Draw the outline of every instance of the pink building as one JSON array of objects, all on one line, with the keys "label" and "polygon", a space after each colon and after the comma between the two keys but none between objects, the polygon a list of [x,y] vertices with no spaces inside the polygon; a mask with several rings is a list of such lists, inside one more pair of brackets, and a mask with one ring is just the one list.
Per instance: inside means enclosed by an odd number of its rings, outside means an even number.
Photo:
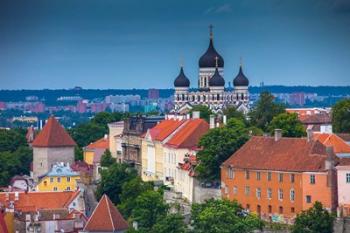
[{"label": "pink building", "polygon": [[6,108],[6,103],[4,102],[0,102],[0,110],[5,110]]},{"label": "pink building", "polygon": [[341,158],[340,161],[339,165],[336,167],[337,171],[337,175],[338,195],[338,209],[341,215],[344,216],[350,216],[350,157],[346,158]]}]

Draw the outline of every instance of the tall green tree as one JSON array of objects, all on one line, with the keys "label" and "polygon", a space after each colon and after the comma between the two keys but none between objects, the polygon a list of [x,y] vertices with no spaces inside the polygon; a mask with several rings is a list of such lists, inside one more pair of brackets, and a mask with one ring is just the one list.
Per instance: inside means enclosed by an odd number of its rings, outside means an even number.
[{"label": "tall green tree", "polygon": [[126,164],[114,163],[106,169],[101,170],[101,181],[97,188],[96,195],[99,200],[103,194],[107,194],[115,205],[120,204],[120,196],[122,192],[122,186],[127,182],[137,177],[137,171],[133,168]]},{"label": "tall green tree", "polygon": [[199,161],[199,163],[196,168],[196,171],[200,180],[207,181],[216,181],[220,180],[220,167],[222,163],[226,160],[237,150],[249,139],[249,134],[248,130],[243,122],[237,119],[233,118],[227,122],[227,126],[220,128],[216,128],[212,129],[205,135],[201,138],[199,144],[203,149],[197,153],[197,157]]},{"label": "tall green tree", "polygon": [[195,111],[199,111],[200,113],[200,118],[206,120],[208,123],[210,119],[210,115],[211,115],[214,113],[209,109],[210,108],[204,105],[196,105],[194,106],[193,107],[190,112],[191,114]]},{"label": "tall green tree", "polygon": [[108,167],[116,162],[115,158],[113,158],[109,149],[107,149],[102,156],[100,162],[102,167]]},{"label": "tall green tree", "polygon": [[235,107],[231,106],[229,107],[228,107],[223,110],[223,114],[226,115],[226,116],[228,120],[232,118],[235,118],[240,120],[244,122],[246,121],[246,119],[243,113],[237,110]]},{"label": "tall green tree", "polygon": [[73,128],[68,131],[79,147],[83,147],[103,137],[109,131],[103,126],[95,123],[87,122],[89,123],[84,123],[79,125],[74,128]]},{"label": "tall green tree", "polygon": [[135,206],[132,211],[131,218],[132,222],[136,221],[138,225],[139,232],[152,232],[151,230],[156,223],[162,219],[166,217],[169,208],[168,205],[164,203],[162,194],[159,192],[150,190],[145,192],[144,192],[135,199]]},{"label": "tall green tree", "polygon": [[333,228],[334,216],[325,209],[323,208],[322,203],[318,202],[315,202],[312,208],[309,209],[297,215],[294,226],[293,225],[292,233],[331,233],[333,232]]},{"label": "tall green tree", "polygon": [[129,218],[131,215],[132,211],[135,207],[135,199],[141,194],[146,191],[153,190],[153,183],[149,182],[145,182],[138,176],[123,184],[122,189],[120,196],[121,203],[118,206],[118,208],[121,212],[125,218]]},{"label": "tall green tree", "polygon": [[338,101],[332,108],[332,121],[333,131],[337,133],[350,133],[350,99],[343,99],[345,100]]},{"label": "tall green tree", "polygon": [[306,131],[304,127],[298,118],[297,114],[295,113],[282,113],[274,117],[270,124],[269,123],[268,129],[271,134],[273,134],[275,129],[281,129],[282,131],[282,135],[286,137],[301,137],[306,135]]},{"label": "tall green tree", "polygon": [[182,215],[178,214],[168,214],[166,217],[159,219],[152,229],[152,232],[161,233],[185,233],[186,231],[186,226],[184,223],[184,219]]},{"label": "tall green tree", "polygon": [[269,123],[271,122],[274,116],[276,116],[281,113],[285,112],[285,108],[284,105],[277,103],[274,102],[274,96],[268,92],[263,92],[260,94],[260,98],[249,114],[251,124],[266,131]]},{"label": "tall green tree", "polygon": [[13,152],[14,151],[18,149],[18,147],[25,145],[27,145],[26,139],[25,136],[18,131],[14,129],[8,130],[4,129],[0,129],[0,152],[7,151]]},{"label": "tall green tree", "polygon": [[198,233],[218,233],[216,232],[225,233],[247,233],[257,229],[261,229],[263,225],[262,221],[254,215],[244,213],[242,208],[236,201],[222,200],[215,200],[211,199],[202,204],[192,204],[191,216],[193,232]]}]

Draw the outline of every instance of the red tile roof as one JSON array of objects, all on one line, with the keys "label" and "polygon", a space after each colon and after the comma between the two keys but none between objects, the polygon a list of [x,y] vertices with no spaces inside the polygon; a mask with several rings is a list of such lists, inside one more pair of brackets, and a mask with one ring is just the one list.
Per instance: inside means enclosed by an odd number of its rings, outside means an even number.
[{"label": "red tile roof", "polygon": [[76,144],[75,142],[65,130],[54,117],[50,117],[42,130],[36,137],[33,142],[32,146],[35,147],[56,147],[71,146],[75,146]]},{"label": "red tile roof", "polygon": [[342,166],[350,166],[350,158],[340,158],[339,160],[339,164],[337,165]]},{"label": "red tile roof", "polygon": [[72,201],[79,195],[80,191],[67,191],[63,192],[28,192],[30,193],[20,192],[18,193],[19,197],[17,201],[15,199],[15,192],[7,193],[0,193],[0,204],[9,207],[10,201],[14,201],[15,209],[23,212],[30,211],[36,211],[40,209],[58,209],[67,208]]},{"label": "red tile roof", "polygon": [[334,152],[338,154],[339,153],[350,153],[350,145],[345,142],[345,141],[335,134],[325,133],[314,133],[313,135],[314,139],[319,141],[326,146],[333,146]]},{"label": "red tile roof", "polygon": [[85,148],[89,149],[109,149],[109,139],[108,137],[104,137],[90,144]]},{"label": "red tile roof", "polygon": [[116,232],[128,229],[128,224],[126,221],[111,201],[106,194],[101,199],[93,212],[84,228],[83,232]]},{"label": "red tile roof", "polygon": [[184,120],[178,120],[170,119],[168,120],[164,120],[159,123],[155,126],[149,130],[149,132],[151,136],[152,139],[158,141],[162,141],[165,139],[179,127],[186,121]]},{"label": "red tile roof", "polygon": [[282,138],[276,142],[273,137],[260,137],[254,136],[228,159],[222,164],[228,166],[230,165],[236,168],[247,169],[272,170],[279,171],[296,171],[300,172],[305,171],[325,171],[325,161],[327,158],[326,147],[318,141],[314,141],[308,142],[306,138]]},{"label": "red tile roof", "polygon": [[198,147],[198,144],[201,137],[208,132],[209,128],[209,125],[205,120],[201,119],[188,119],[184,124],[181,129],[178,130],[171,138],[166,144],[168,146],[178,148],[185,148],[194,149]]}]

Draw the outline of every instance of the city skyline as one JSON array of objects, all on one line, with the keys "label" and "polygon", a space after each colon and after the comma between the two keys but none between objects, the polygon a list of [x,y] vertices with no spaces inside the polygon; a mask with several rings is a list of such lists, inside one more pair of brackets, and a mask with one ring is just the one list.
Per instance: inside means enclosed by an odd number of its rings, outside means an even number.
[{"label": "city skyline", "polygon": [[209,39],[209,25],[214,24],[214,41],[215,47],[225,60],[224,76],[226,83],[231,82],[238,72],[241,56],[243,60],[244,71],[253,87],[263,82],[267,85],[350,85],[348,76],[350,64],[350,4],[348,0],[298,1],[269,0],[263,3],[259,1],[201,1],[201,5],[194,1],[183,1],[171,2],[155,1],[151,4],[139,1],[115,1],[107,0],[102,3],[95,1],[40,1],[4,1],[0,2],[0,52],[0,89],[13,89],[70,88],[76,86],[87,88],[121,89],[128,88],[172,88],[174,79],[178,75],[180,60],[184,61],[185,72],[191,83],[191,87],[197,87],[198,71],[198,60],[208,47]]}]

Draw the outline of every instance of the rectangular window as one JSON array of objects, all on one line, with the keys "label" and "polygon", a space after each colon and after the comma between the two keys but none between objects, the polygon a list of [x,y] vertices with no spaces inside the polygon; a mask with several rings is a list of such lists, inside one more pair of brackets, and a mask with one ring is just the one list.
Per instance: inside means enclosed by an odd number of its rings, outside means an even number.
[{"label": "rectangular window", "polygon": [[283,207],[281,205],[279,208],[279,214],[283,214]]},{"label": "rectangular window", "polygon": [[61,182],[61,178],[59,177],[57,177],[57,182],[60,183]]},{"label": "rectangular window", "polygon": [[245,186],[245,195],[248,196],[250,195],[250,187],[249,186]]},{"label": "rectangular window", "polygon": [[248,179],[250,178],[250,174],[248,170],[246,170],[245,173],[245,178]]},{"label": "rectangular window", "polygon": [[272,174],[273,173],[269,172],[267,174],[267,180],[270,181],[272,180]]},{"label": "rectangular window", "polygon": [[256,172],[256,178],[257,180],[261,180],[261,173],[260,172]]},{"label": "rectangular window", "polygon": [[311,197],[312,196],[308,195],[306,197],[306,203],[311,203],[312,201]]},{"label": "rectangular window", "polygon": [[71,178],[69,177],[67,177],[67,182],[70,182]]},{"label": "rectangular window", "polygon": [[233,193],[236,195],[238,193],[238,189],[237,186],[234,186],[233,189]]},{"label": "rectangular window", "polygon": [[290,174],[290,182],[293,183],[294,183],[295,179],[295,178],[294,174]]},{"label": "rectangular window", "polygon": [[228,169],[228,173],[229,179],[233,179],[234,177],[234,172],[233,168],[229,167]]},{"label": "rectangular window", "polygon": [[310,184],[315,184],[315,175],[310,175]]},{"label": "rectangular window", "polygon": [[70,191],[70,187],[67,187],[66,190],[69,191]]},{"label": "rectangular window", "polygon": [[278,177],[279,182],[283,182],[283,175],[284,174],[280,173],[279,172]]},{"label": "rectangular window", "polygon": [[295,208],[293,207],[291,207],[291,213],[295,213]]},{"label": "rectangular window", "polygon": [[283,200],[283,191],[284,190],[280,189],[278,191],[278,198],[279,200]]},{"label": "rectangular window", "polygon": [[267,195],[268,199],[272,199],[272,190],[273,189],[269,188],[267,190]]},{"label": "rectangular window", "polygon": [[346,183],[348,183],[349,185],[350,181],[350,173],[347,173],[346,176]]},{"label": "rectangular window", "polygon": [[290,192],[290,200],[293,201],[295,200],[295,193],[294,189],[291,189]]},{"label": "rectangular window", "polygon": [[261,190],[262,189],[258,188],[256,190],[256,196],[259,200],[261,197]]},{"label": "rectangular window", "polygon": [[53,183],[54,182],[54,178],[51,177],[50,179],[50,183]]},{"label": "rectangular window", "polygon": [[268,207],[268,213],[272,213],[272,206],[270,204]]},{"label": "rectangular window", "polygon": [[56,191],[57,191],[57,187],[54,187],[53,190]]},{"label": "rectangular window", "polygon": [[250,210],[250,204],[246,204],[246,209],[249,210]]}]

